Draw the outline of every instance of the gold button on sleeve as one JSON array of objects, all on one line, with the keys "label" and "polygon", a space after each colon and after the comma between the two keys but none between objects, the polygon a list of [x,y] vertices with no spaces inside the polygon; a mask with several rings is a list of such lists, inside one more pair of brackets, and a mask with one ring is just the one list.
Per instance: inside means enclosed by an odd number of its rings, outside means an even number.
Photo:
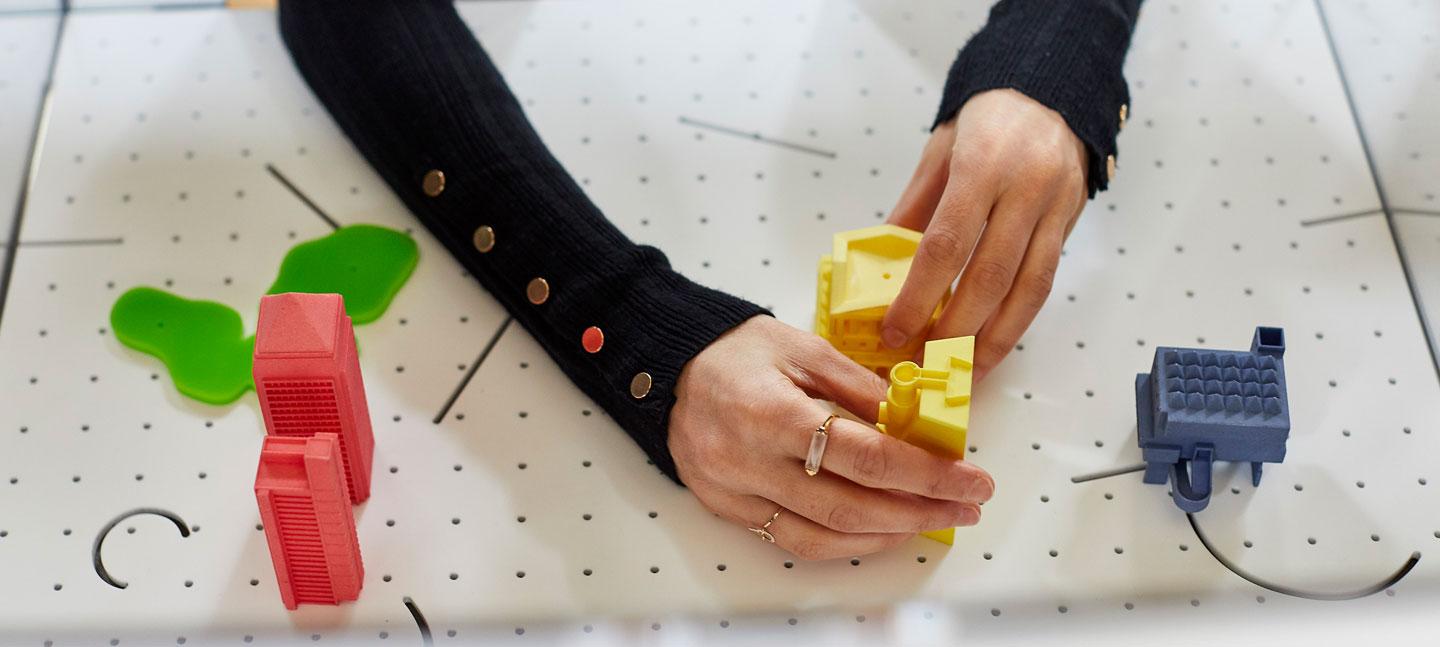
[{"label": "gold button on sleeve", "polygon": [[437,169],[431,169],[425,175],[422,181],[422,189],[425,194],[430,197],[437,197],[445,190],[445,174],[441,171]]},{"label": "gold button on sleeve", "polygon": [[482,225],[475,230],[472,241],[475,248],[482,253],[486,253],[493,249],[495,242],[495,231],[489,226]]},{"label": "gold button on sleeve", "polygon": [[531,280],[528,284],[526,290],[527,298],[532,304],[539,305],[547,301],[550,294],[550,288],[547,281],[544,278],[538,277]]},{"label": "gold button on sleeve", "polygon": [[1116,159],[1113,154],[1106,157],[1106,166],[1107,180],[1113,180],[1116,174]]},{"label": "gold button on sleeve", "polygon": [[652,386],[652,378],[650,374],[642,371],[636,374],[632,379],[630,386],[630,393],[634,399],[642,399],[646,397],[650,391]]},{"label": "gold button on sleeve", "polygon": [[1128,104],[1122,104],[1119,109],[1119,126],[1122,130],[1126,123],[1128,116]]}]

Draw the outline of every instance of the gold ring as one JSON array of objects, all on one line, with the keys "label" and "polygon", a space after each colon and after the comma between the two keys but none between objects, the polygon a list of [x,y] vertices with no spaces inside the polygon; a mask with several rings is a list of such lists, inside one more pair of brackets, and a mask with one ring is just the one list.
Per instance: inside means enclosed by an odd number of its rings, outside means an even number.
[{"label": "gold ring", "polygon": [[828,440],[828,428],[837,416],[832,414],[813,432],[804,467],[807,476],[815,476],[819,473],[823,456]]},{"label": "gold ring", "polygon": [[759,527],[751,527],[747,529],[767,542],[772,544],[776,541],[774,536],[768,529],[771,525],[778,517],[784,508],[783,507],[776,510],[769,520]]}]

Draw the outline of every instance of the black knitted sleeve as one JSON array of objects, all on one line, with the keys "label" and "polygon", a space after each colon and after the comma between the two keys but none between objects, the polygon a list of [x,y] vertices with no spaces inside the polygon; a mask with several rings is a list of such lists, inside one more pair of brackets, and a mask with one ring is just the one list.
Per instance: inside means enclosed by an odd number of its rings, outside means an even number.
[{"label": "black knitted sleeve", "polygon": [[1140,0],[1000,0],[991,10],[987,24],[963,47],[948,73],[936,122],[937,126],[952,119],[971,96],[990,89],[1013,88],[1059,113],[1088,149],[1089,196],[1107,188],[1111,156],[1117,156],[1116,139],[1131,101],[1122,68],[1139,12]]},{"label": "black knitted sleeve", "polygon": [[[411,211],[544,347],[572,381],[629,433],[663,472],[679,482],[666,440],[675,383],[686,362],[718,336],[750,317],[769,313],[752,303],[700,286],[672,270],[661,251],[633,243],[606,219],[546,148],[491,61],[448,0],[287,0],[280,5],[280,31],[300,72],[342,130]],[[593,325],[604,333],[604,345],[594,354],[582,347],[582,333]],[[538,305],[527,297],[527,286],[538,277],[548,283],[548,296]],[[641,372],[649,377],[649,392],[632,391],[632,383]],[[443,191],[439,186],[433,171],[444,172]]]}]

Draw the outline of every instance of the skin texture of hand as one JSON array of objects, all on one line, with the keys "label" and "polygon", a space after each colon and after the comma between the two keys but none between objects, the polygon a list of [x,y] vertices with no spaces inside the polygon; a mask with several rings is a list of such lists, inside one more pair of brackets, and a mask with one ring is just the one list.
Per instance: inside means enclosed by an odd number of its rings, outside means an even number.
[{"label": "skin texture of hand", "polygon": [[813,432],[832,411],[825,399],[872,420],[885,393],[886,382],[839,353],[823,339],[761,315],[748,320],[707,346],[685,366],[676,388],[677,401],[671,413],[668,444],[682,480],[711,511],[744,527],[760,527],[780,508],[784,510],[769,528],[779,546],[805,560],[863,555],[894,546],[918,532],[977,523],[981,514],[978,504],[990,498],[995,486],[990,476],[970,462],[940,458],[853,420],[838,417],[831,425],[820,474],[808,477],[803,466]]},{"label": "skin texture of hand", "polygon": [[923,151],[919,164],[888,222],[925,233],[904,286],[887,311],[881,339],[893,349],[926,332],[926,327],[946,289],[960,276],[954,295],[927,336],[931,339],[976,335],[975,378],[980,380],[1013,349],[1048,297],[1064,243],[1083,208],[1087,197],[1086,148],[1059,114],[1015,90],[1001,89],[976,94],[965,103],[956,118],[935,129]]}]

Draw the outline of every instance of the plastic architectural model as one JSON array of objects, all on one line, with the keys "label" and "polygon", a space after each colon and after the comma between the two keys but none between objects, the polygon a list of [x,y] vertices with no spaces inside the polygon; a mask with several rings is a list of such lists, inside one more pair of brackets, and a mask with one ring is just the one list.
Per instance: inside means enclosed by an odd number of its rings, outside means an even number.
[{"label": "plastic architectural model", "polygon": [[350,318],[346,314],[343,299],[339,294],[286,293],[268,296],[261,299],[253,362],[253,376],[268,433],[273,436],[310,436],[320,432],[337,434],[343,465],[351,501],[358,504],[369,498],[374,441]]},{"label": "plastic architectural model", "polygon": [[[974,336],[928,341],[924,347],[923,368],[910,361],[901,362],[891,369],[886,401],[879,403],[878,427],[887,434],[948,458],[960,459],[964,457],[969,417],[973,366]],[[953,546],[954,528],[947,528],[923,533],[927,537]]]},{"label": "plastic architectural model", "polygon": [[363,567],[342,463],[338,437],[331,433],[320,433],[310,437],[267,436],[263,442],[255,486],[257,500],[283,603],[291,611],[301,604],[334,604],[357,599],[363,583]]},{"label": "plastic architectural model", "polygon": [[1136,375],[1137,440],[1147,465],[1143,481],[1161,485],[1171,478],[1173,499],[1182,510],[1196,513],[1207,506],[1211,492],[1211,470],[1213,461],[1251,462],[1253,484],[1259,486],[1263,462],[1283,462],[1290,425],[1283,356],[1285,348],[1283,329],[1257,326],[1249,352],[1157,347],[1151,373]]},{"label": "plastic architectural model", "polygon": [[[834,234],[832,253],[822,257],[819,265],[815,332],[853,360],[883,376],[897,363],[911,359],[918,353],[923,342],[919,337],[904,348],[890,349],[881,343],[881,325],[890,304],[896,297],[907,276],[921,238],[919,232],[888,224]],[[932,323],[950,296],[948,292],[932,317]]]}]

